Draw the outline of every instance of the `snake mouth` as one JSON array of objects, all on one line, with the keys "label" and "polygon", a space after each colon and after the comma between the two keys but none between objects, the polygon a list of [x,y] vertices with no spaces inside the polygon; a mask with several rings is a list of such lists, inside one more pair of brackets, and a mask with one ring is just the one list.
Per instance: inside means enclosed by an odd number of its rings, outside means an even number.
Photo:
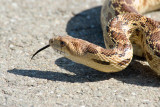
[{"label": "snake mouth", "polygon": [[35,57],[33,56],[36,56],[38,53],[47,48],[51,46],[49,45],[47,45],[43,47],[38,50],[32,55],[31,60]]},{"label": "snake mouth", "polygon": [[62,51],[55,48],[53,48],[55,51],[61,55],[66,55],[65,52]]}]

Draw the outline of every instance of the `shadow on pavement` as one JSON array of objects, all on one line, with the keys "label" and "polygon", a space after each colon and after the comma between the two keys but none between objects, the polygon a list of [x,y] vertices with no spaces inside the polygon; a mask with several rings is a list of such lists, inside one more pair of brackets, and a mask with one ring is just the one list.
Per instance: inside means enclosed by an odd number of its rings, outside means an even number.
[{"label": "shadow on pavement", "polygon": [[[131,65],[130,65],[124,70],[120,72],[114,73],[106,73],[100,72],[86,66],[80,64],[74,63],[72,61],[63,57],[56,61],[56,64],[60,67],[64,69],[74,73],[74,75],[69,74],[65,73],[50,71],[29,70],[17,69],[9,70],[6,72],[12,73],[16,75],[19,75],[31,77],[45,79],[55,81],[68,82],[75,83],[94,82],[99,81],[108,80],[112,78],[116,79],[123,82],[123,83],[132,84],[143,86],[155,87],[159,87],[160,85],[160,78],[156,76],[152,73],[150,68],[148,66],[144,66],[138,62],[137,61],[133,61]],[[74,64],[70,65],[65,64],[65,67],[64,64],[65,63],[72,63]],[[135,69],[133,65],[139,65],[137,66],[139,67]],[[143,72],[144,69],[148,69],[148,71]],[[138,68],[141,68],[145,68],[140,70],[139,72]],[[65,58],[65,62],[64,60]]]},{"label": "shadow on pavement", "polygon": [[68,34],[69,35],[73,37],[78,38],[85,40],[86,40],[100,46],[104,47],[104,42],[102,32],[100,20],[100,16],[101,6],[97,6],[99,7],[95,7],[81,12],[82,13],[77,14],[69,20],[67,24],[66,31]]}]

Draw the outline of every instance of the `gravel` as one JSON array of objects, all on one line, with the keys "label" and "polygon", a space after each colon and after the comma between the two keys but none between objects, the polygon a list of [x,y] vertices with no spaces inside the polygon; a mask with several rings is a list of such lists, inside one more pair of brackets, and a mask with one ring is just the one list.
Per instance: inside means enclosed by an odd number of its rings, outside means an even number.
[{"label": "gravel", "polygon": [[[83,39],[104,47],[104,44],[99,19],[101,6],[105,0],[1,0],[0,3],[0,72],[0,106],[5,107],[41,107],[45,106],[50,107],[89,107],[120,107],[124,106],[129,107],[160,107],[160,79],[154,75],[147,62],[143,58],[134,57],[130,65],[123,71],[116,73],[103,73],[82,65],[73,62],[65,58],[61,55],[49,48],[39,54],[31,61],[30,59],[33,53],[38,49],[47,44],[49,39],[55,36],[60,35],[64,36],[67,35]],[[159,11],[147,14],[147,16],[158,20],[160,15]]]}]

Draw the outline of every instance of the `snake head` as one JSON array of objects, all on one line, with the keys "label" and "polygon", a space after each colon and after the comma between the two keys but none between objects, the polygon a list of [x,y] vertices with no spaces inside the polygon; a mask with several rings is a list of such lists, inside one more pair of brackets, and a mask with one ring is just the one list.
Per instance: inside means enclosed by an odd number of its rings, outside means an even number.
[{"label": "snake head", "polygon": [[67,57],[68,56],[79,56],[84,55],[85,51],[85,48],[87,44],[87,42],[83,40],[70,37],[71,36],[57,36],[59,37],[55,37],[49,40],[49,45],[55,50],[56,50],[62,54]]}]

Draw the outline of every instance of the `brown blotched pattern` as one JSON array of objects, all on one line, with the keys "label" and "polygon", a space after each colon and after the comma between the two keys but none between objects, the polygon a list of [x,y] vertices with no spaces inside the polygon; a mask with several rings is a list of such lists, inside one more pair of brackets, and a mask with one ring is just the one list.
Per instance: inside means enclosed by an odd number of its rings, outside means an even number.
[{"label": "brown blotched pattern", "polygon": [[[118,15],[124,13],[139,13],[137,11],[132,4],[132,0],[114,0],[116,1],[112,1],[112,3],[110,3],[113,7],[115,11],[115,15]],[[110,1],[111,0],[109,0],[109,1]]]},{"label": "brown blotched pattern", "polygon": [[113,49],[107,50],[103,48],[101,50],[101,54],[105,55],[106,56],[110,57],[114,55],[117,55],[117,52]]},{"label": "brown blotched pattern", "polygon": [[121,66],[122,66],[130,62],[130,59],[126,59],[124,60],[119,63],[117,64]]},{"label": "brown blotched pattern", "polygon": [[[107,0],[109,1],[108,6],[114,10],[114,13],[111,13],[111,11],[108,12],[106,16],[108,16],[106,18],[109,22],[109,23],[106,27],[106,31],[108,34],[111,40],[114,43],[112,44],[108,44],[108,48],[109,47],[112,49],[110,50],[106,50],[102,49],[100,53],[108,57],[112,57],[115,55],[116,55],[120,58],[124,58],[129,54],[125,54],[128,53],[132,48],[132,46],[129,40],[128,39],[131,35],[132,39],[131,37],[132,42],[135,42],[135,44],[141,45],[142,49],[143,47],[147,52],[148,53],[142,52],[146,54],[146,58],[151,61],[154,58],[153,55],[160,57],[160,29],[160,22],[157,22],[138,13],[137,9],[133,6],[133,4],[134,0]],[[119,65],[123,65],[127,64],[127,61],[129,62],[129,60],[125,60],[124,60],[120,62]],[[119,15],[114,18],[113,18],[109,21],[108,17],[109,18],[110,18],[115,15]],[[141,4],[143,5],[149,5],[145,2],[141,2],[146,4]],[[127,58],[125,59],[130,59],[131,61],[131,58]]]},{"label": "brown blotched pattern", "polygon": [[87,52],[94,54],[97,54],[98,52],[99,51],[95,48],[99,46],[93,44],[89,44],[86,49],[86,53]]},{"label": "brown blotched pattern", "polygon": [[154,54],[159,57],[160,57],[160,52],[155,51]]},{"label": "brown blotched pattern", "polygon": [[153,59],[152,56],[152,54],[151,56],[149,52],[146,52],[146,55],[150,61],[151,60]]}]

